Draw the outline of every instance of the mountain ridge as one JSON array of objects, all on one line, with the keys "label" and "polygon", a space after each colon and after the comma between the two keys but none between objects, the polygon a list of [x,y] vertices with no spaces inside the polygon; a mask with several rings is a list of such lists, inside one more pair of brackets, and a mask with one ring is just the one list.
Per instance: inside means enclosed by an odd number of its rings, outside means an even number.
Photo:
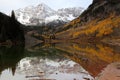
[{"label": "mountain ridge", "polygon": [[69,21],[74,19],[80,15],[83,10],[83,8],[79,7],[68,8],[60,9],[56,11],[50,8],[50,7],[43,3],[40,3],[42,4],[38,4],[37,6],[29,6],[22,9],[19,9],[15,11],[15,12],[17,19],[17,20],[26,25],[45,25],[51,22],[55,22],[58,23],[62,21],[66,23],[66,22],[70,22]]}]

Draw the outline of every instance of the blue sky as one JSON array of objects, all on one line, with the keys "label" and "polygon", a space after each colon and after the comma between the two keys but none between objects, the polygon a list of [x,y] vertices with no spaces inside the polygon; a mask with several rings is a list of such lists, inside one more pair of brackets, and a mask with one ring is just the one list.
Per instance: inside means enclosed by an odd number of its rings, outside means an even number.
[{"label": "blue sky", "polygon": [[20,8],[23,8],[30,5],[34,5],[35,6],[41,3],[41,2],[44,3],[50,7],[55,10],[62,8],[71,7],[82,7],[86,9],[88,6],[89,5],[92,3],[92,0],[0,0],[0,12],[3,12],[7,14],[10,14],[11,10],[16,10]]}]

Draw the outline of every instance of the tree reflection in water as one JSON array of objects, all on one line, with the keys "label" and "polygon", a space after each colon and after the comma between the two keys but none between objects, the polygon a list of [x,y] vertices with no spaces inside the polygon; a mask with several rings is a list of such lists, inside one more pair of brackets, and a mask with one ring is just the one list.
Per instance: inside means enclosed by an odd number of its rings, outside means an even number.
[{"label": "tree reflection in water", "polygon": [[24,47],[22,46],[9,46],[11,47],[7,46],[1,46],[0,49],[0,73],[6,69],[10,69],[11,70],[13,75],[15,74],[16,67],[18,62],[24,57]]}]

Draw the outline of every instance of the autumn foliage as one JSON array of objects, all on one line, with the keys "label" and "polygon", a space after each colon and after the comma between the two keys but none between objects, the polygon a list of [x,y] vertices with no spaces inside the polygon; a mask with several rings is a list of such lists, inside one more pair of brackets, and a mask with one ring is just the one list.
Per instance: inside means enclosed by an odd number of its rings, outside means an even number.
[{"label": "autumn foliage", "polygon": [[83,34],[88,36],[101,37],[107,36],[111,34],[113,34],[111,33],[115,30],[113,29],[119,27],[120,20],[120,16],[116,16],[116,17],[113,15],[111,15],[111,16],[101,21],[95,20],[90,22],[89,24],[85,25],[87,27],[84,29],[73,33],[73,38],[77,37]]},{"label": "autumn foliage", "polygon": [[[115,16],[115,14],[111,14],[109,17],[102,20],[98,19],[96,19],[92,21],[91,21],[88,23],[82,26],[81,26],[75,23],[79,23],[80,19],[79,20],[77,19],[73,21],[70,23],[73,27],[73,28],[71,28],[65,31],[63,31],[57,34],[58,37],[63,38],[62,35],[66,38],[69,39],[73,39],[86,37],[86,38],[90,37],[97,38],[101,38],[108,37],[112,36],[113,32],[114,34],[116,33],[115,30],[116,29],[119,27],[120,20],[120,16]],[[76,25],[79,27],[74,28],[75,25],[76,27]]]}]

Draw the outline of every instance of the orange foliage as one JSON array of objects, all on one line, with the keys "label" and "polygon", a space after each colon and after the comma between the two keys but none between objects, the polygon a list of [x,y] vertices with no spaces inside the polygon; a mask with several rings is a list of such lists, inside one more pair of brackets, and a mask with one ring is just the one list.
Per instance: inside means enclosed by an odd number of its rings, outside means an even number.
[{"label": "orange foliage", "polygon": [[114,28],[119,27],[120,20],[120,16],[116,16],[116,17],[112,15],[110,17],[98,22],[97,21],[97,20],[92,21],[88,24],[84,26],[86,26],[86,28],[82,30],[77,31],[79,32],[74,32],[73,34],[73,38],[79,37],[78,36],[83,34],[88,35],[88,36],[92,34],[93,35],[95,35],[95,37],[101,37],[106,36],[112,33]]}]

